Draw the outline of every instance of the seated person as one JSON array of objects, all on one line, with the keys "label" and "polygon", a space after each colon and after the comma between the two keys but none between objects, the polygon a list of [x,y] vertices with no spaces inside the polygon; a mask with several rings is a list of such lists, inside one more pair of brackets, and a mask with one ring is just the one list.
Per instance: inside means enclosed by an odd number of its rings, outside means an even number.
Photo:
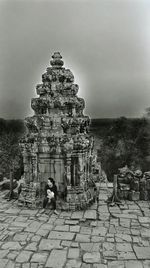
[{"label": "seated person", "polygon": [[47,203],[51,203],[53,207],[54,211],[55,214],[59,214],[58,213],[56,210],[56,206],[57,192],[57,186],[55,184],[55,180],[54,182],[53,178],[48,178],[47,183],[45,187],[45,195],[43,203],[43,207],[45,210]]}]

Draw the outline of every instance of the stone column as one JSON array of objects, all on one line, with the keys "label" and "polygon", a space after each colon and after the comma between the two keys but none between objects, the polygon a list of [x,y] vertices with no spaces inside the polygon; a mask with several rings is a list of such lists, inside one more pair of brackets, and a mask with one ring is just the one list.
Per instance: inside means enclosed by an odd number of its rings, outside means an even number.
[{"label": "stone column", "polygon": [[31,157],[32,172],[32,182],[35,181],[36,181],[37,175],[37,166],[36,155],[34,154],[32,154]]},{"label": "stone column", "polygon": [[71,154],[67,154],[66,157],[66,174],[67,182],[67,186],[71,186]]},{"label": "stone column", "polygon": [[32,164],[32,180],[33,182],[37,182],[38,172],[38,155],[37,157],[38,152],[38,148],[36,143],[35,142],[32,146],[31,162]]},{"label": "stone column", "polygon": [[84,186],[84,179],[85,181],[84,177],[85,173],[84,175],[84,163],[83,154],[81,153],[80,152],[78,156],[79,168],[79,182],[77,183],[81,186]]},{"label": "stone column", "polygon": [[87,177],[89,180],[89,154],[87,157]]},{"label": "stone column", "polygon": [[25,183],[28,184],[30,182],[30,178],[32,175],[31,161],[30,148],[29,144],[26,143],[24,146],[23,151],[22,155],[23,153],[24,172]]},{"label": "stone column", "polygon": [[89,164],[88,152],[87,151],[85,156],[86,162],[86,167],[85,174],[86,172],[85,177],[86,175],[86,181],[88,181],[89,175],[89,166],[88,168]]}]

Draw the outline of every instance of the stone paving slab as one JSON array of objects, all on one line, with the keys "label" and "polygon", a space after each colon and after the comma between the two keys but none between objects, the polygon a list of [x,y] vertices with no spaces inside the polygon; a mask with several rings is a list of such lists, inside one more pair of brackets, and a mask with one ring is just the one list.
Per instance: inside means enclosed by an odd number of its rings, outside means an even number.
[{"label": "stone paving slab", "polygon": [[98,211],[94,210],[90,209],[92,210],[87,210],[84,214],[84,218],[87,219],[91,219],[92,220],[96,219],[97,215],[96,216],[97,212]]},{"label": "stone paving slab", "polygon": [[53,268],[60,268],[64,266],[67,258],[67,251],[65,250],[52,250],[52,252],[51,252],[49,257],[46,263],[46,266],[44,267]]},{"label": "stone paving slab", "polygon": [[149,259],[150,261],[150,246],[147,247],[133,246],[135,252],[138,259],[144,259],[148,260]]},{"label": "stone paving slab", "polygon": [[107,189],[105,184],[100,190],[99,202],[92,205],[87,211],[60,212],[58,216],[47,210],[47,213],[42,214],[40,209],[32,210],[25,208],[22,209],[17,206],[17,202],[12,201],[10,202],[2,198],[5,194],[0,191],[0,268],[53,268],[57,267],[62,268],[118,268],[146,268],[150,267],[150,202],[146,201],[139,201],[133,202],[129,201],[125,201],[119,206],[109,207],[106,202],[108,196],[111,188]]},{"label": "stone paving slab", "polygon": [[42,251],[49,251],[53,249],[58,249],[60,248],[60,244],[61,240],[44,239],[43,238],[40,242],[39,246],[39,250]]},{"label": "stone paving slab", "polygon": [[67,240],[73,240],[73,238],[75,234],[76,233],[68,232],[63,231],[65,232],[51,231],[49,236],[47,237],[51,239]]}]

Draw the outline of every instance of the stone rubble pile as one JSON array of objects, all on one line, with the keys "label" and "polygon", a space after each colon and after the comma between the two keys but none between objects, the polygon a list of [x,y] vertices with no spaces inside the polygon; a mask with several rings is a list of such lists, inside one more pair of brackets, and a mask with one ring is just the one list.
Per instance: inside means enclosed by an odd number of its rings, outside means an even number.
[{"label": "stone rubble pile", "polygon": [[117,177],[117,194],[120,199],[124,199],[133,201],[144,200],[150,200],[150,171],[142,173],[142,171],[141,170],[137,170],[134,172],[133,172],[126,167],[119,169],[119,173]]}]

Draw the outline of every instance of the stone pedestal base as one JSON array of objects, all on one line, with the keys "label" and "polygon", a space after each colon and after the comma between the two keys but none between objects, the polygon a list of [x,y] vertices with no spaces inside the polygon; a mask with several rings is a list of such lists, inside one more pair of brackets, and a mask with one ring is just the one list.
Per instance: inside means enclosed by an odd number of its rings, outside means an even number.
[{"label": "stone pedestal base", "polygon": [[[72,211],[86,209],[86,207],[96,200],[97,196],[97,192],[96,188],[92,187],[85,190],[80,187],[75,186],[77,187],[68,187],[66,200],[62,199],[58,197],[57,204],[58,202],[58,208],[63,210]],[[23,185],[22,188],[21,192],[18,199],[18,205],[26,206],[32,208],[41,208],[43,203],[44,196],[41,196],[38,188],[37,185],[29,184],[31,185]]]},{"label": "stone pedestal base", "polygon": [[72,211],[84,209],[92,202],[94,202],[97,197],[97,193],[96,188],[90,188],[86,190],[85,190],[80,187],[74,187],[72,188],[67,190],[67,202],[69,206],[69,210],[74,210]]}]

